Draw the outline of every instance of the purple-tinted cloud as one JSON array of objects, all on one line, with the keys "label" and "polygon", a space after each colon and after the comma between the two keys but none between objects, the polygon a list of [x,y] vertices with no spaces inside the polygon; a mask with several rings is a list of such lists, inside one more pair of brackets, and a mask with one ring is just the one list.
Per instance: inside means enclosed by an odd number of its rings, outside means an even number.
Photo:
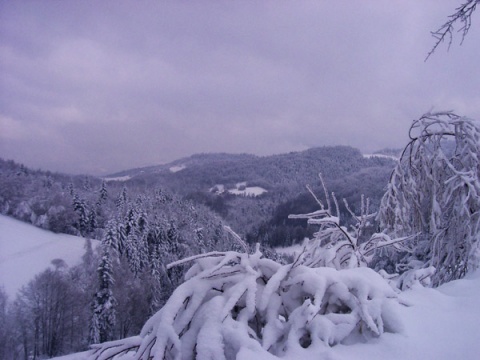
[{"label": "purple-tinted cloud", "polygon": [[371,0],[362,2],[342,1],[187,2],[85,1],[0,2],[0,157],[13,159],[31,166],[74,173],[102,174],[132,167],[166,162],[198,152],[245,152],[263,155],[304,149],[313,146],[343,144],[355,146],[367,152],[386,147],[402,147],[412,119],[433,107],[437,109],[453,109],[462,114],[480,119],[479,70],[476,59],[480,49],[480,28],[473,26],[463,45],[457,47],[458,37],[449,52],[442,46],[426,64],[423,60],[433,44],[430,32],[442,23],[455,5],[450,2],[402,0],[388,2]]}]

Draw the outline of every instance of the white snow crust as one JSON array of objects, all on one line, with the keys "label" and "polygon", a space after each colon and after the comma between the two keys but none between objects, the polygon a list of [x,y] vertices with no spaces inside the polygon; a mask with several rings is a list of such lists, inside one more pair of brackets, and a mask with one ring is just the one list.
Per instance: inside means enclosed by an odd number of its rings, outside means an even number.
[{"label": "white snow crust", "polygon": [[173,166],[169,168],[169,171],[173,173],[175,173],[185,169],[186,167],[186,165],[179,165],[177,166]]},{"label": "white snow crust", "polygon": [[[53,259],[63,259],[69,267],[80,263],[82,257],[85,252],[85,239],[80,237],[62,234],[55,234],[51,232],[37,228],[31,225],[0,214],[0,286],[3,286],[11,301],[13,300],[17,292],[22,286],[27,284],[37,274],[49,267]],[[92,247],[96,246],[97,241],[92,240]]]},{"label": "white snow crust", "polygon": [[114,181],[121,181],[119,182],[130,180],[131,178],[130,174],[125,176],[113,177],[102,178],[107,182]]},{"label": "white snow crust", "polygon": [[216,194],[221,194],[226,191],[231,194],[235,195],[244,196],[257,197],[269,191],[261,187],[257,186],[246,186],[248,182],[240,182],[235,184],[235,187],[230,189],[226,190],[225,185],[221,184],[217,184],[213,187],[208,190]]},{"label": "white snow crust", "polygon": [[255,197],[261,195],[266,192],[267,192],[267,190],[261,187],[255,186],[252,187],[247,187],[246,186],[244,190],[240,190],[237,188],[233,189],[229,189],[228,192],[235,195],[251,196]]},{"label": "white snow crust", "polygon": [[[337,345],[330,348],[322,346],[305,349],[300,348],[295,352],[290,352],[281,359],[290,360],[316,360],[320,359],[339,360],[385,360],[409,360],[424,359],[447,360],[455,359],[470,360],[480,359],[480,342],[478,338],[480,330],[480,270],[463,279],[454,281],[443,285],[436,289],[425,288],[417,286],[398,295],[403,305],[398,309],[403,325],[403,329],[399,334],[385,333],[379,338],[372,339],[365,343],[361,342],[353,344]],[[278,358],[256,347],[250,346],[244,348],[237,354],[237,360],[272,360]],[[56,360],[83,360],[88,358],[88,353],[78,353],[58,358]],[[120,358],[126,360],[132,358],[127,354]],[[213,333],[211,341],[215,338]]]},{"label": "white snow crust", "polygon": [[395,156],[391,155],[379,154],[363,154],[363,157],[366,158],[371,158],[375,157],[382,158],[391,159],[395,161],[397,161],[399,158]]}]

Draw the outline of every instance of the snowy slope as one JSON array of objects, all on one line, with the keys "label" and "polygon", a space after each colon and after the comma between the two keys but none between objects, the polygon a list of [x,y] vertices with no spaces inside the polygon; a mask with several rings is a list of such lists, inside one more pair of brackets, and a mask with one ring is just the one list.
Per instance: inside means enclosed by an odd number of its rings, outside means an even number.
[{"label": "snowy slope", "polygon": [[[337,360],[415,360],[419,359],[436,360],[449,360],[453,359],[472,360],[480,359],[480,290],[480,270],[464,279],[451,282],[436,289],[428,289],[419,287],[405,292],[400,295],[401,302],[409,305],[398,307],[404,328],[401,334],[383,334],[381,338],[372,340],[367,343],[359,343],[351,345],[339,345],[332,348],[319,348],[306,350],[281,358],[287,360],[316,360],[320,359]],[[271,360],[279,358],[273,356],[265,355],[260,356],[256,349],[243,348],[237,356],[238,360]],[[58,360],[81,360],[88,359],[88,351],[58,358]],[[121,359],[130,360],[130,356],[126,355]]]},{"label": "snowy slope", "polygon": [[85,238],[62,234],[57,234],[37,228],[33,226],[5,216],[0,215],[0,286],[4,287],[10,299],[14,298],[18,289],[27,284],[35,275],[49,267],[52,260],[60,258],[64,260],[68,266],[77,265],[81,260],[81,258],[85,251]]},{"label": "snowy slope", "polygon": [[[451,282],[436,289],[418,288],[400,294],[401,301],[409,306],[401,306],[399,310],[404,329],[400,334],[383,334],[381,338],[373,340],[367,343],[361,343],[350,345],[339,345],[332,348],[312,349],[288,356],[282,359],[293,360],[297,359],[308,360],[326,359],[331,360],[415,360],[419,359],[444,360],[460,359],[465,360],[476,360],[480,358],[480,270],[464,279]],[[258,359],[254,351],[245,348],[237,359],[242,360]],[[266,356],[262,360],[278,358]]]},{"label": "snowy slope", "polygon": [[355,354],[355,359],[367,359],[371,360],[386,358],[391,360],[410,359],[430,359],[441,360],[458,359],[469,360],[480,359],[480,270],[464,279],[448,283],[436,289],[419,288],[403,293],[400,298],[411,305],[410,307],[402,307],[400,315],[404,323],[404,332],[400,335],[387,334],[373,344],[360,344],[352,346],[343,346],[336,350],[336,359],[341,360],[352,359],[352,354]]}]

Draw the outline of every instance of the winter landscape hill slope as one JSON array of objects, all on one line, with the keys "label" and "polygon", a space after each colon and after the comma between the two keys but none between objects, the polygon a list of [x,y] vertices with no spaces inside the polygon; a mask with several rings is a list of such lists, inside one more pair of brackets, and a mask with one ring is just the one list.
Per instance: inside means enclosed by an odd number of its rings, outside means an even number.
[{"label": "winter landscape hill slope", "polygon": [[289,213],[284,214],[285,204],[291,213],[312,211],[316,204],[306,190],[305,185],[309,184],[315,189],[321,189],[318,174],[322,173],[330,190],[335,192],[340,200],[340,205],[347,218],[349,213],[344,209],[341,199],[345,197],[354,208],[359,207],[360,195],[364,194],[372,200],[371,204],[378,205],[395,162],[392,157],[379,154],[365,157],[358,149],[347,146],[327,146],[311,148],[303,151],[267,156],[259,156],[244,154],[198,154],[163,165],[127,170],[107,176],[108,183],[122,183],[127,186],[162,187],[194,201],[206,205],[225,219],[228,224],[251,243],[262,242],[275,246],[284,246],[303,239],[307,234],[304,227],[286,220]]},{"label": "winter landscape hill slope", "polygon": [[[287,246],[312,234],[307,232],[306,225],[286,220],[289,214],[308,212],[315,209],[316,203],[304,186],[309,183],[315,191],[322,192],[318,174],[322,173],[330,191],[334,191],[340,201],[340,208],[346,221],[349,215],[343,206],[342,198],[346,198],[353,209],[358,208],[361,194],[371,199],[372,209],[379,204],[395,162],[389,157],[376,156],[364,157],[359,150],[346,146],[314,147],[304,151],[260,157],[246,154],[198,154],[163,165],[122,171],[104,178],[107,184],[104,189],[110,198],[118,198],[124,187],[128,189],[129,195],[152,194],[159,189],[175,194],[181,198],[207,207],[218,215],[238,233],[252,243],[260,242],[273,246]],[[98,203],[103,179],[87,176],[73,176],[29,169],[22,165],[0,159],[0,213],[11,216],[59,233],[80,234],[78,207],[73,206],[75,196],[91,208]],[[115,209],[105,209],[99,215],[104,216]],[[95,219],[101,228],[106,219]]]},{"label": "winter landscape hill slope", "polygon": [[[300,359],[307,360],[321,359],[336,360],[442,360],[460,359],[465,360],[475,360],[480,358],[480,343],[477,338],[480,331],[480,304],[478,300],[480,296],[480,270],[463,279],[454,281],[443,285],[436,289],[418,287],[402,293],[399,297],[404,304],[398,310],[404,329],[398,334],[384,334],[378,339],[369,342],[346,345],[340,345],[326,349],[313,349],[291,356],[288,360]],[[239,360],[258,359],[250,349],[244,349]],[[264,359],[272,360],[277,358],[272,356]]]},{"label": "winter landscape hill slope", "polygon": [[[450,360],[454,359],[475,360],[480,358],[480,344],[478,337],[480,325],[480,270],[460,280],[453,281],[443,285],[436,289],[417,287],[400,294],[402,305],[397,309],[403,328],[400,333],[394,334],[385,333],[380,338],[372,340],[367,343],[360,343],[345,345],[338,345],[331,348],[323,347],[310,348],[288,356],[283,360],[294,360],[298,359],[309,360],[327,359],[332,360],[419,360]],[[254,349],[245,348],[239,353],[237,360],[273,360],[279,358],[264,353],[260,356]],[[60,360],[89,360],[89,352],[83,352],[56,358]],[[131,360],[129,355],[120,357],[124,360]]]},{"label": "winter landscape hill slope", "polygon": [[380,156],[363,157],[359,150],[346,146],[326,146],[312,148],[303,151],[267,156],[258,156],[247,154],[197,154],[166,164],[122,171],[108,176],[107,179],[116,179],[129,182],[137,182],[145,184],[151,184],[155,183],[167,186],[183,194],[195,191],[209,189],[213,186],[220,184],[231,187],[240,182],[247,182],[252,185],[264,186],[269,190],[280,186],[284,192],[285,187],[303,187],[305,182],[312,183],[317,180],[317,172],[322,172],[327,180],[345,176],[365,168],[381,166],[392,166],[392,159]]},{"label": "winter landscape hill slope", "polygon": [[[312,349],[297,355],[306,360],[315,359],[320,355],[331,360],[364,359],[375,360],[391,359],[395,360],[414,359],[433,359],[437,360],[458,359],[471,360],[478,359],[480,354],[480,343],[477,338],[480,328],[480,272],[478,271],[462,279],[447,283],[436,289],[429,289],[418,287],[400,294],[401,302],[406,305],[399,307],[398,311],[403,324],[403,329],[400,334],[385,334],[380,338],[367,343],[360,343],[348,345],[339,345],[329,349]],[[79,261],[83,253],[84,239],[72,236],[55,234],[4,216],[0,216],[0,278],[9,296],[13,296],[16,291],[36,274],[50,265],[52,259],[61,258],[71,266]],[[81,360],[89,358],[87,352],[60,357],[64,360]],[[240,359],[258,359],[257,355],[247,348],[240,353]]]},{"label": "winter landscape hill slope", "polygon": [[[62,259],[69,267],[79,263],[85,251],[85,238],[62,234],[55,234],[49,231],[40,229],[34,226],[6,216],[0,215],[0,286],[3,286],[9,298],[13,300],[17,292],[22,286],[27,284],[34,276],[52,265],[51,262],[56,259]],[[93,241],[95,246],[96,241]]]}]

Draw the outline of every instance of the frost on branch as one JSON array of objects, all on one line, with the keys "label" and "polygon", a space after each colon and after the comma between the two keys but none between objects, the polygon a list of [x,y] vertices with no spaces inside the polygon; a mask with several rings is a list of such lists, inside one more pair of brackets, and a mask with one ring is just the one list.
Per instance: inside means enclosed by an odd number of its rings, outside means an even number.
[{"label": "frost on branch", "polygon": [[304,348],[333,346],[340,343],[376,337],[387,331],[394,332],[399,330],[399,323],[395,314],[396,294],[382,277],[369,268],[337,270],[330,268],[312,268],[300,265],[298,261],[288,265],[281,265],[269,259],[264,259],[258,248],[254,254],[231,252],[215,252],[184,259],[184,263],[194,261],[193,265],[187,273],[185,282],[176,289],[163,308],[148,320],[138,336],[92,346],[91,359],[109,359],[124,352],[135,351],[133,359],[234,359],[241,348],[248,348],[258,354],[265,353],[281,356]]},{"label": "frost on branch", "polygon": [[424,268],[432,266],[437,269],[432,279],[435,286],[462,277],[469,271],[478,267],[480,259],[480,138],[480,124],[474,120],[459,116],[451,112],[427,113],[412,123],[409,135],[410,139],[391,177],[387,191],[383,198],[378,218],[388,233],[397,236],[418,235],[412,243],[415,248],[414,256],[410,258],[410,262],[420,262]]},{"label": "frost on branch", "polygon": [[[410,238],[406,237],[392,239],[385,233],[375,233],[368,239],[367,231],[372,225],[377,214],[369,211],[370,205],[369,200],[362,195],[360,216],[354,213],[345,199],[343,199],[346,208],[355,223],[348,229],[340,224],[340,213],[338,203],[334,193],[329,194],[321,174],[319,176],[324,192],[326,205],[317,197],[309,186],[306,187],[315,199],[320,209],[308,214],[289,215],[289,219],[307,219],[309,225],[318,225],[319,229],[314,235],[313,239],[305,240],[304,249],[300,259],[302,264],[312,267],[326,266],[337,269],[352,268],[369,265],[377,251],[387,248],[394,251],[409,252],[408,248],[402,244]],[[336,208],[332,210],[332,201]]]},{"label": "frost on branch", "polygon": [[465,0],[461,5],[456,8],[454,13],[448,17],[447,21],[435,31],[431,32],[432,36],[436,39],[434,45],[428,54],[425,60],[427,60],[435,51],[439,45],[448,39],[448,49],[452,45],[454,28],[457,23],[461,25],[458,30],[462,35],[461,44],[463,42],[470,29],[472,22],[472,16],[475,11],[478,4],[480,4],[480,0]]}]

